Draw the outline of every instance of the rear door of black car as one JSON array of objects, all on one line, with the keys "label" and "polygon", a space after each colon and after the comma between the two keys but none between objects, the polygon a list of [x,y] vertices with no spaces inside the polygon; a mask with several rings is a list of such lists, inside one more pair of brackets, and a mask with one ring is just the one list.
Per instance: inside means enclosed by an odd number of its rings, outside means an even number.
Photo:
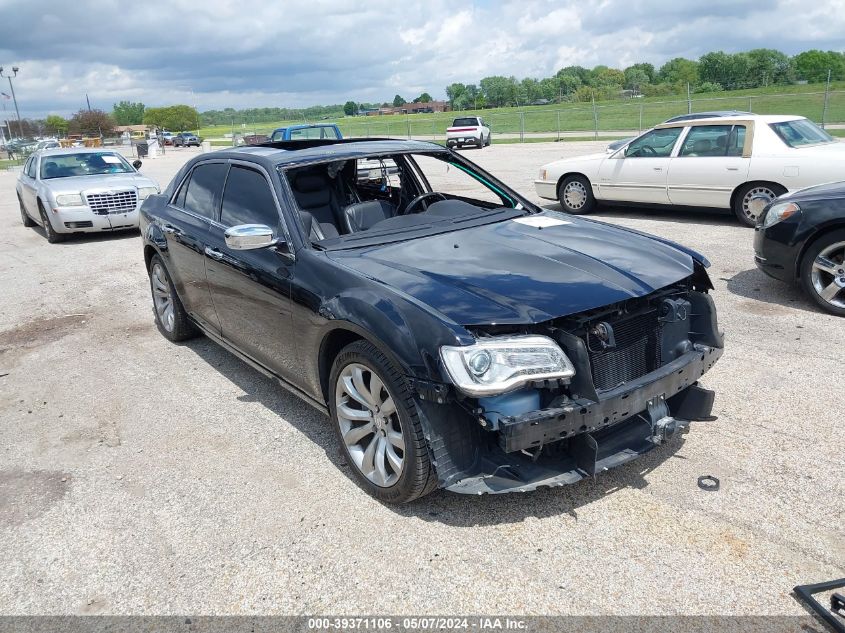
[{"label": "rear door of black car", "polygon": [[220,326],[207,284],[204,250],[209,237],[209,229],[218,213],[223,184],[228,166],[225,161],[208,161],[197,164],[181,185],[168,207],[168,217],[161,218],[161,229],[167,239],[168,269],[187,311],[203,326],[215,333],[220,333]]},{"label": "rear door of black car", "polygon": [[232,161],[223,194],[219,223],[212,226],[206,254],[208,280],[215,307],[220,320],[223,337],[241,351],[290,382],[297,384],[302,382],[293,339],[290,294],[290,280],[295,260],[285,248],[270,247],[251,250],[234,250],[227,247],[224,234],[226,228],[246,224],[268,225],[278,237],[287,237],[268,173],[256,165]]}]

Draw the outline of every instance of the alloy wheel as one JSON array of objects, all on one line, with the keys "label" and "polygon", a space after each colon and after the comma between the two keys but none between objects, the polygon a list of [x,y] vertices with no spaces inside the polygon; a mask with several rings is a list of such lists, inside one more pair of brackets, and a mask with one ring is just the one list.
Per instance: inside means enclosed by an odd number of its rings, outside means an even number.
[{"label": "alloy wheel", "polygon": [[371,368],[359,363],[350,363],[342,369],[336,383],[335,405],[338,422],[345,447],[353,463],[368,480],[379,487],[390,487],[397,483],[403,471],[405,460],[405,446],[400,419],[393,397],[380,377]]},{"label": "alloy wheel", "polygon": [[757,186],[746,192],[742,201],[742,212],[751,222],[756,223],[766,206],[772,202],[778,195],[770,188],[763,186]]},{"label": "alloy wheel", "polygon": [[810,275],[812,286],[820,298],[836,308],[845,309],[845,242],[837,242],[826,247],[818,254],[812,264]]},{"label": "alloy wheel", "polygon": [[169,332],[173,331],[175,320],[174,306],[172,298],[169,280],[166,272],[160,263],[156,262],[152,267],[150,273],[154,305],[158,319],[164,328]]},{"label": "alloy wheel", "polygon": [[587,203],[587,191],[583,184],[577,180],[572,180],[565,185],[563,193],[563,197],[567,207],[574,210],[582,208]]}]

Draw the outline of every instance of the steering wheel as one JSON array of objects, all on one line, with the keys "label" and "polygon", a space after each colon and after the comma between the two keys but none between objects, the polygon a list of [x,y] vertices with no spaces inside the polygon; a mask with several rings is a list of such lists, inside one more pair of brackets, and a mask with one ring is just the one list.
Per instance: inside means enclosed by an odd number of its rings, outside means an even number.
[{"label": "steering wheel", "polygon": [[[415,207],[420,204],[426,199],[430,197],[437,197],[441,200],[447,200],[447,198],[443,193],[433,191],[431,192],[427,192],[417,196],[410,201],[406,206],[402,215],[409,215]],[[426,204],[424,208],[427,209],[428,205]]]},{"label": "steering wheel", "polygon": [[650,146],[645,145],[640,148],[639,153],[642,156],[657,156],[657,152],[654,148]]}]

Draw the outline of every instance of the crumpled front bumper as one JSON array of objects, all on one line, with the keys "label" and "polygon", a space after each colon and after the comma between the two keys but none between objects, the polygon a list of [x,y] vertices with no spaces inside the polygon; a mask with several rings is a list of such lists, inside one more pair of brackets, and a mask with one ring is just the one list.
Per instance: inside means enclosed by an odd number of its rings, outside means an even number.
[{"label": "crumpled front bumper", "polygon": [[139,227],[139,204],[135,210],[126,212],[103,214],[96,214],[88,206],[70,207],[61,207],[49,211],[50,220],[54,230],[58,233],[93,232],[97,232],[134,229]]},{"label": "crumpled front bumper", "polygon": [[500,419],[497,444],[476,452],[472,466],[452,475],[444,484],[450,491],[467,494],[504,493],[571,484],[632,460],[656,447],[662,440],[656,433],[655,421],[648,411],[666,405],[662,410],[677,420],[679,428],[691,420],[709,419],[712,410],[713,393],[698,387],[696,382],[721,356],[724,349],[697,344],[693,350],[639,379],[600,394],[599,402],[588,400],[572,400],[564,406],[540,410]]}]

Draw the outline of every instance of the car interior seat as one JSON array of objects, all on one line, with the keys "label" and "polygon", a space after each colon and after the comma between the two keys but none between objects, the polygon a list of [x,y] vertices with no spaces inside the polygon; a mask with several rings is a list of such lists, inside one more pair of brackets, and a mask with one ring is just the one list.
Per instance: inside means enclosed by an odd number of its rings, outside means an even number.
[{"label": "car interior seat", "polygon": [[60,170],[56,162],[52,161],[49,161],[44,164],[44,174],[46,178],[55,178],[60,176]]},{"label": "car interior seat", "polygon": [[300,209],[311,214],[325,238],[337,237],[340,233],[338,229],[338,219],[340,212],[339,195],[335,188],[334,183],[325,172],[308,171],[296,175],[291,182],[293,192]]},{"label": "car interior seat", "polygon": [[391,203],[384,200],[373,200],[357,203],[347,206],[344,210],[344,216],[345,226],[348,233],[353,233],[366,230],[372,227],[376,223],[396,215],[396,207]]}]

